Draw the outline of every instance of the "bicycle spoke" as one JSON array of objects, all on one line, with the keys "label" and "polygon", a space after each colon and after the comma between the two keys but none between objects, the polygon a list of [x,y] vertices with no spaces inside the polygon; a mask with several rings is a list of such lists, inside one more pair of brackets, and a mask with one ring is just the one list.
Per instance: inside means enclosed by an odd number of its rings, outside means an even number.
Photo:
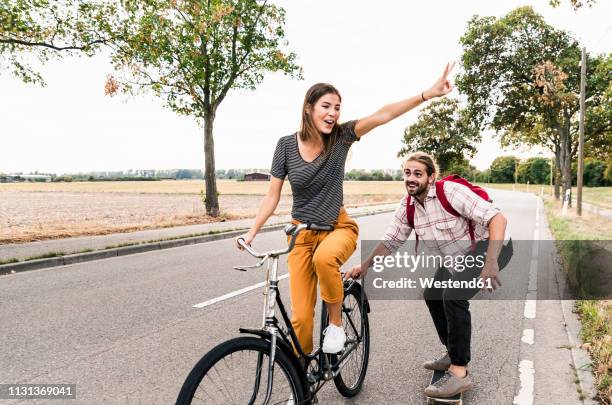
[{"label": "bicycle spoke", "polygon": [[365,338],[364,333],[368,333],[364,329],[362,322],[362,308],[359,301],[352,295],[347,295],[344,304],[343,319],[343,323],[347,337],[347,341],[352,341],[349,346],[352,350],[344,361],[341,371],[342,380],[349,389],[353,389],[358,385],[362,369],[365,352],[363,339]]},{"label": "bicycle spoke", "polygon": [[[251,401],[255,404],[261,404],[264,400],[269,378],[268,372],[269,358],[267,353],[250,350],[245,350],[232,353],[218,361],[205,375],[196,390],[192,403],[219,404],[247,404]],[[293,395],[293,390],[284,369],[275,363],[273,378],[273,389],[271,394],[270,403],[286,404]],[[259,372],[259,381],[256,380]]]}]

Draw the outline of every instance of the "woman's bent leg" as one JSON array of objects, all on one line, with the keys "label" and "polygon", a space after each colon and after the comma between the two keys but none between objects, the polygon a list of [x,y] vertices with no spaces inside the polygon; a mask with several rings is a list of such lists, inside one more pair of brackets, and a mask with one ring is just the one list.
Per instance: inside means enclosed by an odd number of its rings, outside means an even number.
[{"label": "woman's bent leg", "polygon": [[[322,240],[317,247],[313,256],[314,269],[319,280],[322,300],[329,304],[340,304],[343,300],[343,288],[342,277],[340,273],[340,267],[348,260],[355,250],[358,236],[358,225],[342,210],[335,228],[332,232],[321,235]],[[340,305],[336,308],[332,305],[330,309],[330,320],[333,323],[340,324]],[[331,308],[337,309],[338,314],[332,313]],[[337,322],[333,322],[336,315],[338,316]]]},{"label": "woman's bent leg", "polygon": [[314,309],[316,304],[317,294],[317,278],[313,268],[312,259],[312,248],[311,244],[302,244],[293,248],[288,257],[288,264],[290,276],[289,280],[291,300],[291,322],[304,353],[309,354],[313,349],[313,337]]}]

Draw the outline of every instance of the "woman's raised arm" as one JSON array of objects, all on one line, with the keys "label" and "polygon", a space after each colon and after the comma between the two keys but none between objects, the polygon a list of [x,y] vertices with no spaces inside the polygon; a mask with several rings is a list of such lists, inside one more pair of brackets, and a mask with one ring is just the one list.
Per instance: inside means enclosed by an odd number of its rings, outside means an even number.
[{"label": "woman's raised arm", "polygon": [[375,128],[392,120],[409,111],[423,102],[436,97],[440,97],[449,93],[454,88],[448,79],[448,76],[455,64],[454,62],[451,64],[447,64],[442,75],[429,89],[424,91],[420,94],[401,101],[386,105],[374,113],[370,115],[358,120],[355,126],[355,132],[358,138],[366,134]]}]

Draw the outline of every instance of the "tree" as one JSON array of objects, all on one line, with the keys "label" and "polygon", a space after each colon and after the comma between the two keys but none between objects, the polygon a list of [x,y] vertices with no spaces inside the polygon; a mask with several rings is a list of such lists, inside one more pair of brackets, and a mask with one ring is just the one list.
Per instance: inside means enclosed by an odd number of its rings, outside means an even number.
[{"label": "tree", "polygon": [[477,169],[472,165],[470,165],[467,159],[460,160],[462,161],[457,160],[452,162],[450,166],[448,166],[446,172],[443,172],[442,175],[456,174],[469,180],[474,180],[477,173]]},{"label": "tree", "polygon": [[[461,39],[464,52],[461,60],[465,71],[457,80],[459,90],[468,97],[467,113],[470,118],[481,127],[487,127],[501,132],[503,145],[522,144],[549,146],[554,153],[563,181],[564,192],[571,184],[571,160],[575,156],[577,147],[577,113],[579,109],[579,94],[580,72],[578,65],[580,58],[579,44],[567,33],[550,26],[530,7],[520,7],[502,18],[476,16],[469,22],[467,31]],[[597,67],[607,59],[588,57],[587,102],[589,108],[587,115],[595,112],[604,99],[603,94],[610,83],[596,73],[602,69]],[[592,125],[585,137],[588,143],[605,133],[606,127]],[[606,122],[600,119],[592,122]]]},{"label": "tree", "polygon": [[475,144],[482,139],[476,126],[472,125],[464,111],[460,108],[458,99],[443,98],[433,102],[420,113],[416,123],[405,129],[402,141],[405,145],[397,155],[401,157],[415,151],[422,151],[432,154],[436,159],[442,173],[446,173],[453,163],[462,162],[468,157],[472,158],[476,151]]},{"label": "tree", "polygon": [[0,57],[7,58],[0,70],[7,70],[13,75],[28,83],[46,84],[43,77],[32,65],[32,55],[41,65],[53,57],[58,58],[69,55],[82,54],[91,56],[110,39],[108,33],[104,34],[108,19],[117,13],[116,5],[112,2],[106,2],[78,0],[0,0]]},{"label": "tree", "polygon": [[519,183],[542,184],[547,184],[550,180],[550,166],[549,159],[538,157],[532,157],[519,164],[517,177]]},{"label": "tree", "polygon": [[107,83],[107,93],[111,95],[120,90],[130,94],[151,90],[157,95],[164,98],[166,106],[177,113],[194,117],[204,130],[204,140],[206,197],[205,202],[207,214],[214,216],[219,216],[216,179],[213,130],[216,111],[231,89],[254,89],[263,79],[266,72],[280,71],[294,77],[301,77],[301,70],[295,63],[295,54],[282,51],[287,44],[284,37],[285,12],[281,7],[254,0],[159,0],[155,1],[123,0],[125,16],[109,29],[120,34],[114,36],[112,62],[120,77],[109,76]]},{"label": "tree", "polygon": [[[585,0],[583,3],[583,0],[570,0],[570,3],[574,10],[577,10],[584,6],[585,4],[591,7],[596,3],[596,0]],[[561,2],[561,0],[550,0],[549,3],[551,6],[555,8],[560,6]]]},{"label": "tree", "polygon": [[509,183],[514,182],[515,178],[515,172],[518,159],[513,156],[501,156],[494,159],[490,167],[490,178],[492,183]]},{"label": "tree", "polygon": [[[584,164],[583,184],[587,187],[599,187],[608,186],[612,183],[606,178],[606,173],[608,168],[608,164],[601,160],[589,158],[586,158]],[[577,163],[572,165],[573,185],[577,185]]]}]

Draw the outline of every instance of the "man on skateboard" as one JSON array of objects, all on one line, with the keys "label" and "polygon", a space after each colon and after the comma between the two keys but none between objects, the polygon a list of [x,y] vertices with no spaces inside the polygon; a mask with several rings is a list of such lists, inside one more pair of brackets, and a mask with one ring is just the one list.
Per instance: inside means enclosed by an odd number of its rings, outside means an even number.
[{"label": "man on skateboard", "polygon": [[[503,214],[488,200],[485,191],[461,179],[436,182],[439,170],[433,158],[424,152],[415,152],[407,158],[403,165],[405,185],[409,196],[403,199],[395,213],[393,222],[386,231],[383,240],[363,263],[350,269],[344,276],[357,279],[364,275],[373,263],[374,257],[391,255],[402,246],[414,229],[419,243],[421,239],[429,250],[444,255],[482,255],[484,264],[462,272],[458,269],[440,267],[434,276],[435,280],[466,280],[478,276],[491,290],[500,287],[498,257],[503,244],[507,221]],[[443,376],[425,389],[425,394],[432,398],[450,398],[472,388],[473,382],[467,368],[470,358],[471,334],[471,318],[468,301],[480,289],[462,290],[427,288],[424,292],[424,297],[439,338],[446,350],[440,358],[424,363],[425,369],[444,372]]]}]

